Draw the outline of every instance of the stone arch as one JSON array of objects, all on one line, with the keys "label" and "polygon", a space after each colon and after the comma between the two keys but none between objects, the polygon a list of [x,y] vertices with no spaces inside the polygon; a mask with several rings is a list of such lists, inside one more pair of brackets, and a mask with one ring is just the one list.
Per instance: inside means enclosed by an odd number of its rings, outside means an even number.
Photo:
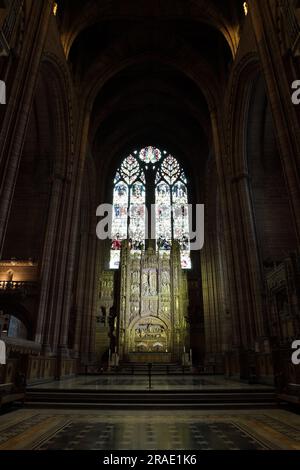
[{"label": "stone arch", "polygon": [[245,347],[251,347],[255,337],[264,334],[264,313],[261,285],[263,281],[253,206],[251,186],[251,180],[248,167],[247,146],[249,119],[249,110],[253,83],[259,71],[259,63],[255,54],[251,52],[243,57],[233,74],[230,90],[229,101],[229,123],[226,138],[226,143],[228,158],[227,166],[229,203],[231,207],[230,214],[230,237],[236,254],[229,261],[229,267],[231,275],[233,291],[236,296],[231,299],[233,311],[234,339]]},{"label": "stone arch", "polygon": [[[128,42],[123,42],[121,47],[119,41],[107,49],[103,54],[100,61],[95,64],[88,72],[84,79],[83,86],[85,93],[83,99],[85,103],[87,110],[91,110],[96,97],[102,87],[106,83],[119,72],[133,65],[155,62],[168,66],[182,73],[198,86],[201,90],[205,98],[209,108],[213,108],[219,104],[223,99],[216,80],[208,63],[204,60],[187,44],[176,36],[168,36],[160,34],[151,38],[146,38],[142,36],[135,37],[134,34],[128,40]],[[166,49],[161,52],[161,44],[166,44]],[[148,52],[150,47],[154,52]]]},{"label": "stone arch", "polygon": [[281,162],[271,108],[267,98],[264,80],[261,74],[257,74],[253,83],[248,111],[246,143],[246,151],[248,170],[251,181],[252,200],[261,260],[265,268],[282,261],[289,256],[292,251],[296,250],[297,244],[297,237],[292,222],[292,214],[283,167]]},{"label": "stone arch", "polygon": [[[232,155],[231,166],[231,174],[235,180],[248,177],[253,215],[260,259],[262,265],[275,256],[275,262],[289,255],[289,249],[297,248],[296,237],[292,225],[288,222],[292,218],[284,172],[280,158],[271,108],[268,99],[264,80],[256,54],[250,53],[243,58],[237,69],[233,82],[231,100],[231,123],[228,137],[231,147],[228,155]],[[236,123],[244,123],[242,128],[237,129]],[[281,256],[278,254],[281,249]],[[286,223],[282,223],[285,219]]]},{"label": "stone arch", "polygon": [[[133,345],[134,339],[134,333],[137,326],[148,323],[154,325],[158,325],[162,327],[166,335],[165,345],[170,348],[171,336],[171,324],[164,319],[153,316],[149,316],[147,317],[141,317],[132,321],[128,326],[129,332],[130,344],[126,344],[127,350],[125,353],[133,352],[134,344]],[[143,341],[141,337],[141,342]]]},{"label": "stone arch", "polygon": [[[117,43],[107,49],[102,55],[101,60],[89,70],[83,82],[82,88],[84,93],[81,99],[81,107],[82,109],[80,126],[83,130],[81,134],[81,160],[85,159],[92,110],[96,98],[101,89],[114,77],[121,71],[125,70],[132,65],[138,65],[147,62],[156,62],[168,66],[172,69],[181,73],[195,84],[201,92],[208,107],[214,109],[219,106],[223,99],[222,93],[212,72],[208,64],[204,61],[200,59],[198,54],[188,45],[179,40],[175,37],[169,37],[159,35],[159,37],[150,38],[128,38],[128,42]],[[149,49],[159,51],[162,43],[166,45],[166,50],[159,52],[149,52]],[[167,46],[171,42],[173,47]]]},{"label": "stone arch", "polygon": [[0,310],[2,310],[4,314],[10,317],[13,316],[23,324],[26,329],[27,333],[27,338],[22,339],[33,340],[34,338],[34,330],[35,326],[34,323],[34,319],[29,306],[29,308],[25,306],[23,301],[19,299],[15,298],[11,296],[1,296],[0,301]]},{"label": "stone arch", "polygon": [[[41,65],[40,75],[37,86],[35,96],[30,115],[27,132],[24,143],[18,178],[8,225],[7,234],[3,252],[3,258],[31,259],[40,260],[42,256],[44,235],[46,230],[47,218],[52,188],[53,180],[57,177],[64,179],[67,173],[67,159],[70,154],[70,138],[69,115],[64,96],[66,87],[53,61],[44,60]],[[25,237],[27,243],[22,243]],[[20,243],[15,243],[17,238]],[[10,240],[15,240],[12,245]]]},{"label": "stone arch", "polygon": [[[45,269],[52,261],[54,249],[58,242],[60,218],[62,214],[62,199],[57,190],[57,180],[63,184],[68,176],[72,155],[72,129],[67,81],[66,75],[55,56],[44,57],[41,63],[39,77],[31,110],[21,158],[19,172],[11,210],[3,253],[3,259],[9,259],[14,258],[24,260],[32,259],[38,263],[41,280],[41,293],[50,288],[45,276]],[[40,332],[40,317],[37,313],[41,299],[36,295],[29,308],[30,314],[34,319],[33,323],[36,331]]]},{"label": "stone arch", "polygon": [[53,100],[55,108],[53,113],[57,120],[55,128],[57,144],[53,170],[53,175],[58,175],[64,178],[68,177],[69,167],[72,163],[71,159],[74,153],[75,140],[74,133],[73,98],[71,93],[73,88],[69,74],[65,64],[54,54],[46,52],[42,59],[41,66],[47,73],[48,78],[51,83]]},{"label": "stone arch", "polygon": [[[230,168],[228,168],[232,175],[247,173],[247,160],[245,152],[245,143],[247,127],[247,120],[244,119],[247,114],[249,109],[251,93],[253,85],[253,81],[259,70],[259,62],[256,53],[250,53],[245,55],[236,68],[234,72],[230,87],[231,92],[229,98],[228,106],[230,119],[227,134],[227,141],[228,155],[231,155],[231,159],[229,162]],[[237,131],[237,123],[244,123],[242,128]]]},{"label": "stone arch", "polygon": [[[192,18],[197,21],[211,26],[221,33],[229,47],[233,57],[235,54],[239,43],[238,31],[218,10],[215,6],[207,2],[207,0],[190,0],[183,3],[177,0],[165,0],[156,7],[156,15],[163,18],[172,19],[183,17],[187,19]],[[133,1],[129,8],[129,5],[124,6],[124,12],[118,0],[107,0],[98,4],[92,2],[86,6],[84,15],[78,12],[77,16],[73,21],[72,29],[64,31],[62,38],[64,49],[67,57],[68,57],[72,46],[79,34],[87,28],[100,21],[111,20],[115,18],[132,19],[142,15],[142,11],[148,6],[144,4],[141,11],[141,2],[138,0]],[[153,5],[150,14],[153,15]]]}]

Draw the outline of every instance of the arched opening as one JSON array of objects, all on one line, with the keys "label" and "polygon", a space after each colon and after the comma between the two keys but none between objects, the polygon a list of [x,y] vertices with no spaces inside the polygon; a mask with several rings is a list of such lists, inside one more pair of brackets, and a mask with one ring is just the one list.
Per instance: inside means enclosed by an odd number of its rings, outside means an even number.
[{"label": "arched opening", "polygon": [[6,314],[1,310],[0,319],[0,336],[5,337],[19,339],[28,339],[29,334],[26,324],[14,315]]},{"label": "arched opening", "polygon": [[[267,322],[266,332],[273,338],[273,348],[277,352],[290,342],[290,338],[297,334],[296,310],[293,305],[292,295],[293,289],[293,277],[297,275],[296,261],[297,245],[297,239],[283,167],[277,145],[274,125],[270,106],[267,99],[264,82],[262,76],[258,75],[254,83],[250,104],[247,139],[247,161],[250,175],[253,212],[261,270],[262,282],[264,282],[266,312],[263,313]],[[274,361],[273,365],[265,365],[262,360],[261,375],[267,375],[272,373],[272,367],[275,372],[279,366],[279,361]],[[258,349],[262,349],[261,345]]]},{"label": "arched opening", "polygon": [[4,337],[23,340],[33,340],[33,320],[30,311],[26,309],[20,300],[8,294],[6,297],[1,296],[0,303],[0,335]]},{"label": "arched opening", "polygon": [[58,152],[57,144],[60,133],[57,128],[58,125],[55,94],[53,88],[53,73],[50,74],[49,66],[46,65],[42,67],[32,108],[21,160],[7,231],[3,252],[2,259],[7,260],[15,259],[20,260],[33,260],[37,262],[41,261],[47,221],[53,171],[54,167],[54,160]]},{"label": "arched opening", "polygon": [[[41,66],[34,99],[30,113],[29,121],[20,161],[20,165],[10,212],[0,266],[0,281],[2,285],[1,295],[6,295],[6,290],[15,298],[21,297],[20,303],[25,308],[33,326],[30,336],[33,340],[39,320],[38,313],[40,300],[38,288],[43,279],[43,271],[46,265],[45,258],[50,262],[48,249],[54,250],[49,241],[49,225],[51,234],[57,237],[59,233],[56,227],[58,217],[54,220],[52,207],[54,197],[58,197],[55,208],[58,215],[60,202],[55,178],[62,181],[64,176],[65,166],[67,136],[65,131],[68,124],[67,119],[63,119],[64,105],[65,101],[62,97],[64,86],[63,80],[54,64],[45,59]],[[7,285],[3,284],[7,280],[11,282]]]},{"label": "arched opening", "polygon": [[286,259],[292,252],[296,250],[297,244],[296,234],[292,222],[292,217],[285,179],[278,150],[271,111],[267,98],[263,78],[259,74],[254,83],[250,104],[246,146],[247,150],[248,165],[251,181],[252,197],[259,249],[262,264],[266,269],[276,266]]}]

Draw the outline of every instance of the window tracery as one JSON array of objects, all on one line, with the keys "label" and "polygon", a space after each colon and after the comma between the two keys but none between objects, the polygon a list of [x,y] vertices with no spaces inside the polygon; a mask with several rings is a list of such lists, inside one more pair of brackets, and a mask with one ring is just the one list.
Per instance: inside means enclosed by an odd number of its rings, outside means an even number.
[{"label": "window tracery", "polygon": [[[114,183],[112,232],[111,237],[112,241],[110,259],[110,269],[119,269],[121,246],[122,240],[128,239],[131,243],[132,250],[139,253],[145,249],[146,227],[146,193],[154,189],[155,193],[156,215],[156,237],[157,249],[161,252],[166,254],[170,252],[173,240],[178,240],[181,248],[181,263],[183,269],[191,269],[190,248],[188,200],[187,179],[184,172],[176,158],[166,152],[150,146],[137,151],[125,158],[116,174]],[[150,167],[155,176],[152,189],[146,176],[149,171]]]}]

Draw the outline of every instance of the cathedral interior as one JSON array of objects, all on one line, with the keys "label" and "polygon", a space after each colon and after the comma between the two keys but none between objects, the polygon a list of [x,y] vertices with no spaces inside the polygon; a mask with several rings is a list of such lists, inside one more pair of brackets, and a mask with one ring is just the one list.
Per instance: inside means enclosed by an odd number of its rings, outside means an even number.
[{"label": "cathedral interior", "polygon": [[300,343],[300,110],[292,98],[294,81],[300,80],[300,0],[67,0],[0,0],[0,79],[6,95],[0,107],[0,337],[6,357],[0,364],[0,450],[127,449],[300,450],[300,360],[293,360],[293,344]]}]

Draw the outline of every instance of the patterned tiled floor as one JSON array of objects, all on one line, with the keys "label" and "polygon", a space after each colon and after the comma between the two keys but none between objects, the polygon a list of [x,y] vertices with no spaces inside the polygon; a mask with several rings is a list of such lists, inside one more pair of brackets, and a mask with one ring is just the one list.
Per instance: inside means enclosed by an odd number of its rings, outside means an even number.
[{"label": "patterned tiled floor", "polygon": [[222,411],[215,413],[208,412],[176,411],[171,414],[167,411],[154,411],[150,413],[139,411],[94,411],[89,413],[85,411],[41,410],[27,410],[16,411],[0,417],[0,450],[34,449],[39,450],[153,450],[262,450],[275,449],[300,450],[300,416],[282,410],[250,411],[240,411],[236,412]]},{"label": "patterned tiled floor", "polygon": [[[74,423],[69,424],[50,440],[47,440],[37,448],[48,450],[61,448],[70,450],[74,450],[79,447],[84,450],[92,448],[96,450],[115,449],[134,449],[136,445],[143,448],[143,443],[147,443],[148,449],[168,448],[175,449],[190,449],[208,450],[216,448],[222,450],[231,449],[229,450],[244,449],[250,450],[265,449],[263,445],[231,423],[213,423],[215,424],[193,422],[189,423],[181,423],[179,426],[176,422],[173,424],[160,423],[159,428],[152,424],[146,424],[142,423],[134,424],[100,424]],[[69,435],[73,436],[70,441]]]}]

